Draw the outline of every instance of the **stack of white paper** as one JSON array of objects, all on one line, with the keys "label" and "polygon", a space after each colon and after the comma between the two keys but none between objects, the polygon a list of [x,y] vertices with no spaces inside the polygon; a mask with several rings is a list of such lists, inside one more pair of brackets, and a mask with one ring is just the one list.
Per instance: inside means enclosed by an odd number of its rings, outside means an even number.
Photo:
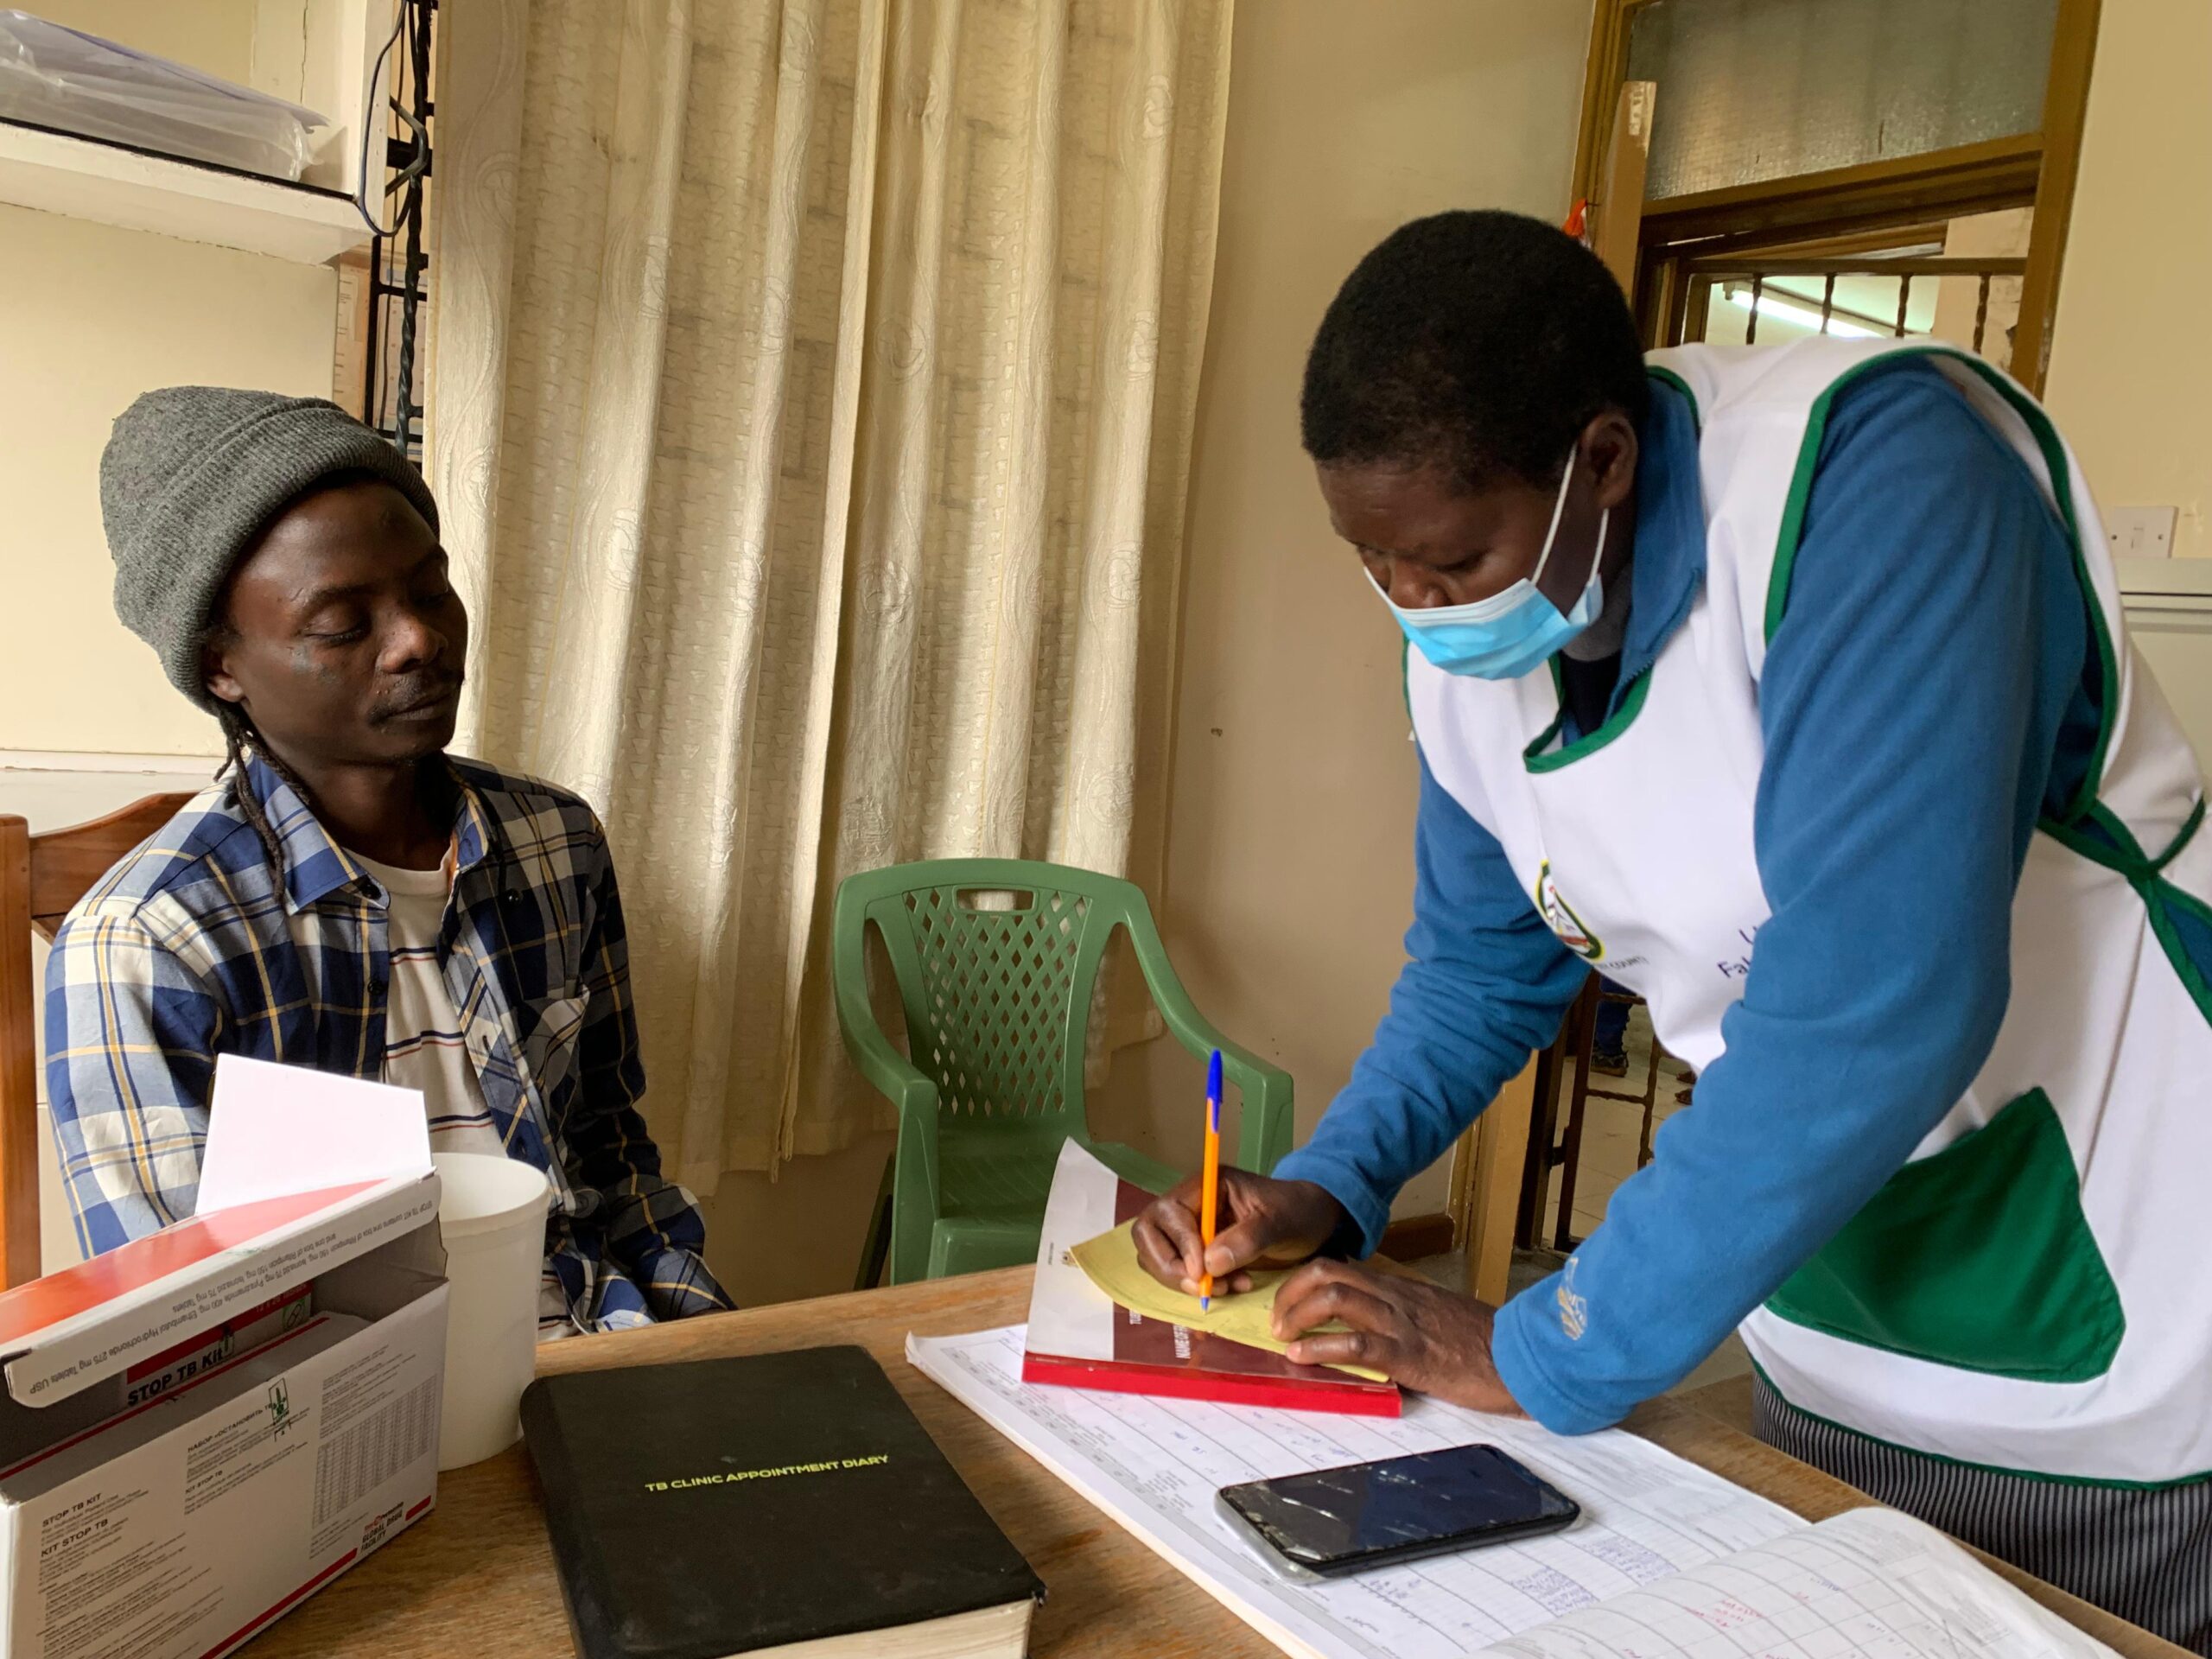
[{"label": "stack of white paper", "polygon": [[[908,1338],[909,1360],[1287,1652],[1319,1659],[1451,1659],[1487,1650],[1522,1659],[1846,1659],[1859,1654],[1891,1659],[2111,1659],[2110,1651],[2034,1605],[1933,1530],[1892,1511],[1859,1511],[1816,1526],[1637,1437],[1617,1431],[1567,1440],[1521,1420],[1488,1416],[1413,1395],[1399,1420],[1283,1411],[1025,1385],[1020,1379],[1024,1332],[1019,1326],[956,1338]],[[1214,1511],[1214,1492],[1227,1484],[1476,1442],[1499,1446],[1582,1505],[1584,1519],[1564,1533],[1421,1560],[1313,1586],[1278,1578]]]}]

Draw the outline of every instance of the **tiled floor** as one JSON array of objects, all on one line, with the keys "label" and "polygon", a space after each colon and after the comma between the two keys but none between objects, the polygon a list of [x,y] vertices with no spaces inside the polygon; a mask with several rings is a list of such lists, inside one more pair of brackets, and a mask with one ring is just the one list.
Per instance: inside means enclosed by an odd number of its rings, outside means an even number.
[{"label": "tiled floor", "polygon": [[[1613,1190],[1636,1172],[1641,1128],[1641,1107],[1636,1103],[1592,1097],[1587,1103],[1570,1230],[1576,1238],[1586,1236],[1600,1222]],[[1592,1074],[1592,1086],[1640,1096],[1652,1051],[1651,1032],[1646,1012],[1639,1007],[1630,1012],[1625,1042],[1629,1062],[1627,1077],[1616,1079]],[[1683,1106],[1677,1097],[1687,1087],[1687,1067],[1669,1055],[1661,1059],[1659,1084],[1655,1101],[1655,1129]],[[1554,1230],[1563,1172],[1554,1170],[1547,1205],[1547,1236]],[[1556,1120],[1562,1134],[1567,1119],[1573,1083],[1572,1066],[1564,1068]]]}]

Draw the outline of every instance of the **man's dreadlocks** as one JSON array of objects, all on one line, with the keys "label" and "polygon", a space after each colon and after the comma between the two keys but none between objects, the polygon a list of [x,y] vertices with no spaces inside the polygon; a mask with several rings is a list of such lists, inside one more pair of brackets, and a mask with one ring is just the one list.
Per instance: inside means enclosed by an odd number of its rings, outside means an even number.
[{"label": "man's dreadlocks", "polygon": [[[257,754],[266,766],[311,808],[311,798],[304,783],[262,737],[250,715],[241,705],[219,698],[215,700],[216,715],[226,741],[226,756],[215,775],[219,780],[226,776],[234,778],[240,809],[264,848],[273,871],[281,881],[283,868],[280,840],[263,804],[251,788],[246,775],[249,753]],[[232,637],[227,616],[219,614],[211,621],[202,639],[202,661],[207,649]]]}]

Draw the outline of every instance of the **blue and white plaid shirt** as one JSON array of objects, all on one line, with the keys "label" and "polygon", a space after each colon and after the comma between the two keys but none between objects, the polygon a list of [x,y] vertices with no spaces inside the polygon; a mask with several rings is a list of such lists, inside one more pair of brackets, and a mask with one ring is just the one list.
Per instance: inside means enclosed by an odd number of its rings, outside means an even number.
[{"label": "blue and white plaid shirt", "polygon": [[[89,892],[57,932],[48,970],[48,1081],[56,1141],[81,1247],[103,1252],[194,1212],[215,1056],[228,1052],[375,1080],[383,1070],[390,963],[385,890],[334,842],[296,794],[260,761],[202,793]],[[576,1325],[587,1331],[623,1328],[731,1306],[701,1258],[704,1228],[690,1194],[661,1177],[659,1154],[636,1107],[645,1088],[614,868],[596,815],[573,793],[454,760],[461,794],[454,830],[454,880],[439,944],[442,970],[486,1105],[510,1155],[547,1172],[556,1191],[547,1255]],[[260,800],[283,849],[281,878],[239,804],[242,788]]]}]

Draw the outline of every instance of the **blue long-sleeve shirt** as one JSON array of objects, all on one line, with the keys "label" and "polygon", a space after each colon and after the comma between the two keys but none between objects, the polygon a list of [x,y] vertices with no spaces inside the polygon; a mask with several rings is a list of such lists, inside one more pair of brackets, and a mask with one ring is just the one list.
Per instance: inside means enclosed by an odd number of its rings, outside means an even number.
[{"label": "blue long-sleeve shirt", "polygon": [[[1493,1354],[1503,1382],[1530,1415],[1561,1433],[1600,1428],[1677,1382],[1866,1202],[1964,1091],[1990,1051],[2008,1001],[2011,905],[2030,836],[2044,807],[2063,802],[2082,774],[2095,726],[2087,611],[2064,531],[2024,465],[1931,365],[1908,360],[1862,375],[1837,396],[1821,444],[1787,610],[1770,642],[1759,692],[1766,754],[1755,803],[1755,856],[1770,906],[1740,1001],[1722,1020],[1725,1053],[1700,1076],[1694,1106],[1665,1124],[1652,1163],[1614,1192],[1604,1222],[1568,1263],[1581,1334],[1562,1329],[1555,1275],[1508,1303],[1497,1322]],[[1313,1138],[1275,1173],[1320,1183],[1344,1205],[1357,1245],[1374,1247],[1403,1181],[1434,1160],[1556,1028],[1587,971],[1541,924],[1498,846],[1422,767],[1414,923],[1389,1014]],[[1680,627],[1705,573],[1694,417],[1681,395],[1656,382],[1638,471],[1630,617],[1618,683],[1629,685]]]}]

